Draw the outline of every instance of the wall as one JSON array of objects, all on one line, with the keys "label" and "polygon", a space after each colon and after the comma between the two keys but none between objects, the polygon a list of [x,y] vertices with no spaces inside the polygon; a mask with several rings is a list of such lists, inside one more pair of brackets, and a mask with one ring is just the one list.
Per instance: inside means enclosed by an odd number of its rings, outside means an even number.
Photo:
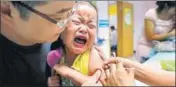
[{"label": "wall", "polygon": [[97,45],[99,46],[100,47],[101,47],[105,54],[105,58],[110,58],[110,46],[109,31],[109,23],[108,8],[108,1],[96,1],[96,5],[98,10],[98,30],[97,39],[98,41],[102,41],[102,43]]}]

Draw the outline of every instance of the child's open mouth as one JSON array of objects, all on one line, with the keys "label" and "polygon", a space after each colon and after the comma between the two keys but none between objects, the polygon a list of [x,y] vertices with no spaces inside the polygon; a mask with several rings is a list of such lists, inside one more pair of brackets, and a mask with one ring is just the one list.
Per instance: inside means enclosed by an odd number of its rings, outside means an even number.
[{"label": "child's open mouth", "polygon": [[84,36],[76,36],[74,40],[75,46],[81,48],[86,44],[87,40],[88,39]]}]

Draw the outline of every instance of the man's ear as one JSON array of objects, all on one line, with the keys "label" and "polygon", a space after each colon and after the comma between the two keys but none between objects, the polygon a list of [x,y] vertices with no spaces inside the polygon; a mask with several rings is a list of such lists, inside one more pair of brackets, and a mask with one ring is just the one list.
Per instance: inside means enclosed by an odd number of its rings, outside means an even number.
[{"label": "man's ear", "polygon": [[2,1],[1,4],[1,13],[5,14],[6,15],[11,16],[11,12],[10,7],[11,2],[7,1]]}]

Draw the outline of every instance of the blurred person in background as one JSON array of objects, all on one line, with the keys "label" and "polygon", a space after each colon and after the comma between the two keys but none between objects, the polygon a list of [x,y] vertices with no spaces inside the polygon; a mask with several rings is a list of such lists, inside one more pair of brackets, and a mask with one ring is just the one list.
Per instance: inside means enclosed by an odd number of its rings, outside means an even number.
[{"label": "blurred person in background", "polygon": [[110,35],[111,49],[111,53],[114,52],[116,53],[117,49],[117,31],[115,27],[116,26],[112,26],[110,27],[111,31]]},{"label": "blurred person in background", "polygon": [[[136,51],[136,57],[138,61],[142,62],[149,58],[147,57],[154,55],[152,54],[153,50],[152,49],[154,46],[152,42],[153,41],[162,41],[167,39],[171,37],[175,37],[175,29],[173,29],[175,25],[174,17],[176,13],[176,1],[157,1],[156,3],[158,7],[156,8],[149,9],[145,14],[145,23],[144,36],[139,40],[139,44]],[[151,54],[153,55],[150,55]]]}]

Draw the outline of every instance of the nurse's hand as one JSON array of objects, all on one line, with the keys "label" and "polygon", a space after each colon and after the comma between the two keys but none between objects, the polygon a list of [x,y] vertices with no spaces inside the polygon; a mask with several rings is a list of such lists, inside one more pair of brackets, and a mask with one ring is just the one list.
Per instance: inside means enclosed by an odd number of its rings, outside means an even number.
[{"label": "nurse's hand", "polygon": [[97,70],[93,75],[93,76],[90,77],[86,82],[81,85],[83,86],[102,86],[101,82],[99,81],[101,74],[101,70]]},{"label": "nurse's hand", "polygon": [[123,63],[121,62],[117,62],[116,64],[114,63],[109,64],[104,66],[106,77],[107,77],[106,82],[103,82],[103,85],[106,86],[135,86],[134,81],[134,69],[132,68],[124,68]]},{"label": "nurse's hand", "polygon": [[116,57],[114,58],[110,58],[105,61],[104,60],[104,65],[112,64],[115,63],[122,62],[124,67],[127,68],[134,68],[134,64],[137,62],[133,61],[132,61],[128,59],[120,57]]}]

